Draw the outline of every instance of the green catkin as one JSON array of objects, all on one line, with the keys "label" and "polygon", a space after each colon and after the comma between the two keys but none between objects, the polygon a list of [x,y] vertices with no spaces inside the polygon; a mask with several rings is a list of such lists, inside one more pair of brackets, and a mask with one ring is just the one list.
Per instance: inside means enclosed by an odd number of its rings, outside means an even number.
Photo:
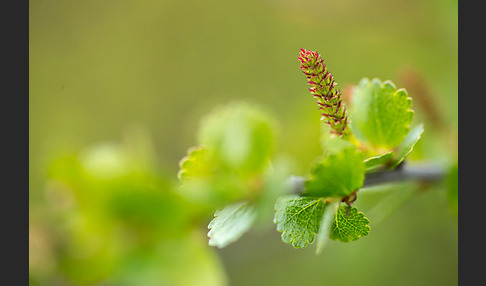
[{"label": "green catkin", "polygon": [[346,112],[345,104],[342,102],[340,90],[335,87],[337,84],[334,80],[332,75],[327,69],[322,58],[317,52],[303,49],[301,49],[299,58],[298,58],[301,64],[301,69],[308,79],[308,83],[311,87],[309,90],[316,99],[322,116],[321,120],[326,120],[326,122],[331,128],[331,133],[332,133],[340,137],[346,137],[349,135],[349,131],[347,127],[348,119]]}]

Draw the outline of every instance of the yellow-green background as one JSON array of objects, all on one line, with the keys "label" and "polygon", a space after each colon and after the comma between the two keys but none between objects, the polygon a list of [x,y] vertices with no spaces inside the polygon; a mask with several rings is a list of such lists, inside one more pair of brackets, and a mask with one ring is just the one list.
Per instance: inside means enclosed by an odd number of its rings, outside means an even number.
[{"label": "yellow-green background", "polygon": [[[319,116],[314,100],[308,92],[297,58],[300,47],[320,51],[341,89],[357,83],[362,77],[389,79],[405,89],[404,71],[414,70],[423,81],[442,120],[432,123],[426,115],[430,112],[414,98],[415,120],[425,122],[425,134],[415,156],[419,159],[448,162],[455,154],[458,115],[457,108],[458,26],[457,1],[408,1],[358,0],[324,1],[258,0],[236,1],[209,0],[194,1],[174,0],[152,1],[66,1],[30,0],[29,5],[29,90],[29,197],[31,241],[40,234],[42,243],[29,247],[36,268],[45,256],[55,261],[55,251],[49,250],[49,235],[42,232],[46,210],[45,182],[46,166],[50,158],[60,150],[79,150],[100,142],[120,142],[123,132],[131,125],[141,126],[148,130],[157,154],[157,165],[170,176],[176,176],[179,161],[196,141],[195,135],[200,118],[215,106],[236,99],[253,99],[270,111],[279,123],[278,152],[292,156],[296,162],[296,173],[304,175],[315,156],[319,155]],[[279,235],[271,224],[265,229],[256,229],[223,250],[214,250],[220,258],[230,285],[457,285],[457,218],[448,207],[443,188],[436,187],[406,202],[377,227],[373,227],[368,237],[349,243],[330,242],[321,255],[316,257],[313,246],[299,251],[281,242]],[[55,266],[43,266],[31,273],[56,273]]]}]

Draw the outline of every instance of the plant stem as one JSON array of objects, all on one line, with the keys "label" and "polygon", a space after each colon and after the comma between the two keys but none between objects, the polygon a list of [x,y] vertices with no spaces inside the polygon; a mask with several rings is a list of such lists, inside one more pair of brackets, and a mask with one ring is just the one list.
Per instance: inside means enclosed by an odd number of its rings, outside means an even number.
[{"label": "plant stem", "polygon": [[[435,182],[442,180],[445,176],[445,169],[437,164],[429,164],[408,166],[403,162],[393,170],[384,170],[375,172],[367,173],[362,187],[367,187],[390,183],[394,183],[406,181]],[[288,181],[292,186],[292,193],[297,194],[301,194],[304,189],[305,178],[298,176],[291,176]]]}]

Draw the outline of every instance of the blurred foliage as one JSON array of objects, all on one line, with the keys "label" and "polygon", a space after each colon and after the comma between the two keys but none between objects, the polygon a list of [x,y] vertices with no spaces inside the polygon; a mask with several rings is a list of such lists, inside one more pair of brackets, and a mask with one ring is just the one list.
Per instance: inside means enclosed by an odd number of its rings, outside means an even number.
[{"label": "blurred foliage", "polygon": [[[409,157],[410,161],[433,160],[446,167],[457,163],[458,82],[457,1],[374,1],[254,0],[234,2],[217,0],[197,1],[89,1],[31,0],[29,4],[29,126],[29,274],[31,285],[290,285],[305,283],[347,285],[457,285],[457,216],[450,212],[448,197],[454,198],[457,194],[442,184],[435,186],[403,185],[404,192],[395,195],[384,188],[361,195],[355,204],[368,215],[373,231],[365,238],[347,245],[331,241],[320,256],[316,256],[313,249],[295,250],[282,243],[274,225],[248,232],[237,242],[219,250],[208,248],[205,235],[211,217],[202,218],[199,214],[211,212],[204,206],[187,200],[175,187],[179,161],[189,147],[196,145],[199,120],[215,106],[236,99],[253,99],[269,110],[280,127],[275,139],[274,154],[286,154],[295,159],[294,174],[305,175],[315,157],[320,154],[320,117],[299,70],[297,56],[301,47],[320,51],[336,77],[345,96],[362,77],[388,79],[407,90],[413,100],[414,122],[424,122],[424,133]],[[386,221],[378,218],[382,213],[368,211],[390,195],[398,208],[388,211]],[[374,221],[380,221],[380,227],[374,227]],[[298,267],[301,271],[284,271]]]},{"label": "blurred foliage", "polygon": [[198,146],[189,148],[189,154],[181,160],[178,176],[181,181],[180,192],[188,200],[201,205],[204,209],[214,210],[218,209],[214,214],[214,218],[209,224],[209,244],[218,247],[223,247],[236,240],[253,226],[254,222],[261,223],[266,223],[273,211],[273,206],[277,197],[290,191],[290,185],[286,182],[293,164],[287,157],[273,157],[275,135],[277,126],[272,117],[260,107],[254,103],[239,101],[215,108],[207,116],[202,119],[198,135]]},{"label": "blurred foliage", "polygon": [[[165,174],[161,174],[151,161],[156,155],[145,149],[147,140],[141,132],[131,132],[123,144],[102,144],[91,147],[76,155],[68,154],[54,158],[47,171],[48,184],[46,188],[47,206],[49,210],[47,218],[54,225],[49,225],[47,235],[51,240],[45,241],[52,252],[48,254],[55,257],[51,276],[40,278],[47,273],[37,273],[42,267],[44,256],[31,261],[31,274],[42,280],[42,285],[52,285],[58,283],[69,285],[97,285],[102,282],[111,285],[193,285],[202,283],[204,285],[224,285],[225,278],[218,260],[207,246],[204,234],[198,226],[202,223],[199,209],[194,205],[186,201],[176,190],[174,179],[168,179]],[[31,257],[39,250],[32,244]],[[189,267],[192,273],[186,273]]]},{"label": "blurred foliage", "polygon": [[455,161],[453,165],[450,168],[447,174],[446,182],[447,192],[447,197],[449,201],[450,207],[453,213],[457,215],[459,210],[458,208],[459,192],[458,194],[459,182],[459,166],[458,161]]},{"label": "blurred foliage", "polygon": [[202,119],[198,134],[198,146],[190,149],[188,155],[180,163],[179,177],[182,183],[181,190],[188,199],[194,199],[207,205],[209,209],[216,209],[230,203],[246,199],[254,200],[263,193],[266,179],[263,171],[270,166],[270,161],[274,147],[274,130],[276,126],[267,114],[254,105],[242,102],[229,104],[215,109]]}]

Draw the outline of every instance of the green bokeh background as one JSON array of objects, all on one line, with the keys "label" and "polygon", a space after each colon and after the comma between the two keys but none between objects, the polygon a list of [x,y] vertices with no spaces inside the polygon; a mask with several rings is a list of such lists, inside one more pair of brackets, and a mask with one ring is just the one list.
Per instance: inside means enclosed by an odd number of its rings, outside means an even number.
[{"label": "green bokeh background", "polygon": [[[55,224],[47,219],[46,174],[49,160],[62,151],[78,151],[101,142],[118,142],[129,126],[140,126],[150,134],[158,168],[168,176],[176,177],[179,161],[195,143],[199,119],[215,106],[237,99],[252,99],[269,111],[279,123],[278,152],[295,158],[295,174],[304,175],[314,158],[320,154],[319,135],[321,123],[314,100],[309,93],[297,59],[300,48],[318,50],[324,57],[327,65],[342,89],[358,83],[362,77],[389,79],[407,90],[414,101],[415,121],[425,123],[425,132],[411,159],[432,160],[446,165],[457,157],[458,85],[458,1],[395,1],[373,0],[368,1],[262,0],[232,1],[213,0],[199,1],[172,0],[154,1],[87,1],[31,0],[29,10],[30,26],[29,113],[29,197],[31,241],[43,241],[30,246],[32,275],[46,278],[57,271],[55,266],[35,269],[44,256],[56,260],[55,250],[49,253],[49,235],[44,235],[46,225]],[[230,285],[427,285],[457,285],[457,216],[450,210],[445,187],[439,184],[407,200],[375,227],[371,212],[372,230],[368,237],[350,243],[330,242],[321,255],[316,257],[314,247],[298,250],[282,243],[272,223],[266,228],[255,229],[224,249],[211,249],[220,259]],[[365,213],[380,201],[382,193],[376,192],[357,201]],[[419,89],[410,82],[410,74],[421,80],[432,108],[419,98]]]}]

